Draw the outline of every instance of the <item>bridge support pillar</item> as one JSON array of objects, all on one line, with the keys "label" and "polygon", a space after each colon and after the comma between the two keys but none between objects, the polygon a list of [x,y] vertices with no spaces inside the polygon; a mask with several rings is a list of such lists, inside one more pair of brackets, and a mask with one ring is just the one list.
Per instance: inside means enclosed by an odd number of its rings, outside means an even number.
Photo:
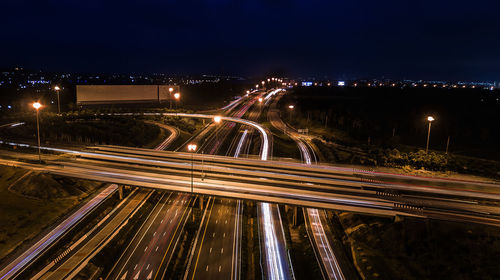
[{"label": "bridge support pillar", "polygon": [[400,215],[396,215],[394,218],[394,221],[395,223],[402,222],[404,221],[404,217]]},{"label": "bridge support pillar", "polygon": [[203,196],[199,195],[201,196],[198,197],[199,201],[200,210],[203,210],[204,200],[203,201]]},{"label": "bridge support pillar", "polygon": [[296,226],[298,225],[298,208],[299,207],[295,206],[293,208],[293,225]]},{"label": "bridge support pillar", "polygon": [[119,199],[122,200],[123,198],[123,190],[124,186],[123,185],[119,185],[118,191],[119,193]]}]

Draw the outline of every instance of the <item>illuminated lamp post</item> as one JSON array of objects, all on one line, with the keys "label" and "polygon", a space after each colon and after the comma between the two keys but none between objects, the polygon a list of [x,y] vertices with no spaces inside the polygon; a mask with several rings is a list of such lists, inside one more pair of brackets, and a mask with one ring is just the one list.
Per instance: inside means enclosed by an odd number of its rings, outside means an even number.
[{"label": "illuminated lamp post", "polygon": [[38,149],[39,162],[41,163],[42,162],[41,157],[40,139],[39,118],[39,110],[42,106],[41,103],[37,102],[36,102],[31,105],[36,109],[37,131],[37,135]]},{"label": "illuminated lamp post", "polygon": [[171,87],[169,88],[170,100],[170,109],[172,109],[172,93],[174,89]]},{"label": "illuminated lamp post", "polygon": [[428,116],[427,119],[428,123],[429,121],[428,128],[427,140],[426,149],[426,154],[428,153],[429,143],[430,138],[431,126],[432,121],[436,120],[431,116]]},{"label": "illuminated lamp post", "polygon": [[62,113],[60,111],[60,87],[56,85],[54,88],[55,92],[56,90],[57,98],[58,110],[58,114]]},{"label": "illuminated lamp post", "polygon": [[177,108],[179,107],[180,93],[176,93],[175,92],[174,97],[176,100],[176,108]]},{"label": "illuminated lamp post", "polygon": [[292,117],[294,106],[295,105],[289,105],[288,107],[290,110],[290,123],[292,121]]},{"label": "illuminated lamp post", "polygon": [[192,165],[191,172],[191,193],[193,193],[193,188],[194,166],[194,153],[196,152],[197,146],[196,144],[189,144],[188,147],[188,151],[192,153],[191,161]]}]

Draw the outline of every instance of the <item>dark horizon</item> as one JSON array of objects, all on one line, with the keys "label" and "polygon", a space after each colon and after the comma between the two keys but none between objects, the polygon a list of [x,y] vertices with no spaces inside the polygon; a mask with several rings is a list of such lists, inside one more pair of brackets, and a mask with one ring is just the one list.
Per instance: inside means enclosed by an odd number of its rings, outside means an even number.
[{"label": "dark horizon", "polygon": [[202,1],[165,2],[149,0],[138,3],[131,1],[87,1],[83,3],[70,3],[58,1],[6,1],[1,10],[2,36],[5,43],[0,45],[1,68],[20,67],[54,72],[105,73],[222,74],[248,76],[263,76],[269,74],[280,74],[288,76],[325,77],[332,79],[347,79],[371,77],[398,79],[464,81],[496,81],[500,75],[500,55],[496,49],[500,42],[500,37],[496,36],[500,25],[496,14],[500,4],[481,0],[470,5],[465,1],[446,1],[440,4],[426,1],[411,5],[397,1],[389,1],[382,4],[364,0],[347,3],[321,3],[317,1],[260,1],[256,2]]}]

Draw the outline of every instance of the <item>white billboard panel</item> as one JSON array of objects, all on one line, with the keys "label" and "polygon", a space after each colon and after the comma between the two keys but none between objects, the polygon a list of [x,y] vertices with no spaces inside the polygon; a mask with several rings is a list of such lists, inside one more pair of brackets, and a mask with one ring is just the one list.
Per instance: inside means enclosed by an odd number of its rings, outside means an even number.
[{"label": "white billboard panel", "polygon": [[90,104],[101,104],[124,103],[137,103],[158,102],[169,99],[171,95],[169,89],[172,88],[172,96],[175,92],[179,92],[179,86],[172,86],[164,85],[160,86],[156,85],[77,85],[77,104],[81,105]]}]

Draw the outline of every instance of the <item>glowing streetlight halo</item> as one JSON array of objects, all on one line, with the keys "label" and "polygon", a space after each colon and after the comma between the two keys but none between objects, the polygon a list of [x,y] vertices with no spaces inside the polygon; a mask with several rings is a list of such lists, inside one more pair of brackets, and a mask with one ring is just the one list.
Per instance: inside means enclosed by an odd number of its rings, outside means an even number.
[{"label": "glowing streetlight halo", "polygon": [[222,119],[221,118],[220,116],[216,116],[213,118],[215,123],[220,123]]},{"label": "glowing streetlight halo", "polygon": [[175,99],[178,100],[180,99],[180,93],[175,93],[174,96]]},{"label": "glowing streetlight halo", "polygon": [[436,119],[432,116],[428,116],[427,119],[430,123],[431,122],[435,120]]},{"label": "glowing streetlight halo", "polygon": [[42,106],[43,105],[39,102],[35,102],[32,104],[33,108],[36,108],[34,109],[39,110]]}]

